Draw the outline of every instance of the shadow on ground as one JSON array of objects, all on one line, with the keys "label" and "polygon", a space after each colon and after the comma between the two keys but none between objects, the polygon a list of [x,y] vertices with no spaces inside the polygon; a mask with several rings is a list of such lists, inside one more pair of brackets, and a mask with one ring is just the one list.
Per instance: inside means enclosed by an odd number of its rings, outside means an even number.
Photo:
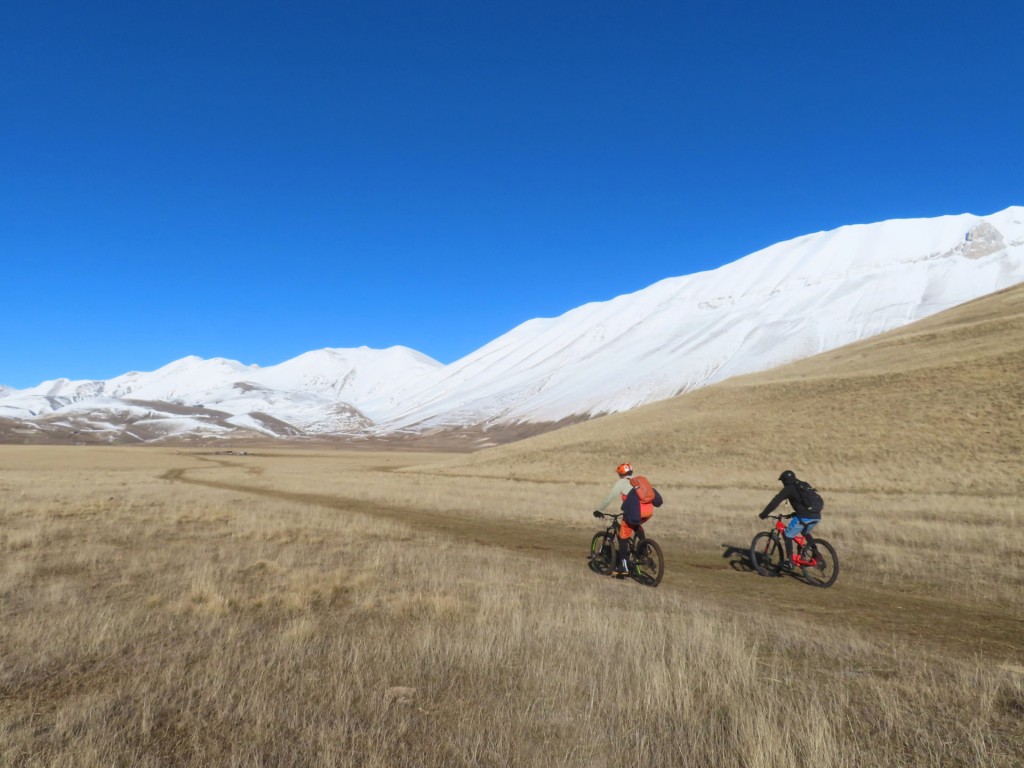
[{"label": "shadow on ground", "polygon": [[754,565],[750,558],[750,550],[749,545],[743,546],[739,546],[727,544],[722,544],[723,550],[722,558],[730,559],[729,565],[734,570],[742,572],[755,572]]}]

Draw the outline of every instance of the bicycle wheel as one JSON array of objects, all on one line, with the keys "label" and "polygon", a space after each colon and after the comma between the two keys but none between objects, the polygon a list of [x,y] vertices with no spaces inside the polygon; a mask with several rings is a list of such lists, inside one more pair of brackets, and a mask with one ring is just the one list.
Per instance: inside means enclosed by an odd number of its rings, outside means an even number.
[{"label": "bicycle wheel", "polygon": [[750,562],[760,576],[779,576],[786,556],[784,546],[771,532],[763,531],[753,538],[750,549]]},{"label": "bicycle wheel", "polygon": [[655,587],[660,583],[664,574],[664,564],[662,550],[655,540],[645,539],[636,545],[635,556],[635,569],[634,576],[642,583],[648,586]]},{"label": "bicycle wheel", "polygon": [[614,549],[615,545],[614,538],[606,532],[598,532],[593,537],[591,542],[589,560],[590,568],[596,572],[604,574],[610,573],[614,563]]},{"label": "bicycle wheel", "polygon": [[801,549],[800,557],[804,560],[813,560],[817,563],[812,566],[801,566],[805,581],[810,585],[823,588],[829,587],[836,581],[839,571],[839,564],[835,550],[829,542],[808,536],[806,545]]}]

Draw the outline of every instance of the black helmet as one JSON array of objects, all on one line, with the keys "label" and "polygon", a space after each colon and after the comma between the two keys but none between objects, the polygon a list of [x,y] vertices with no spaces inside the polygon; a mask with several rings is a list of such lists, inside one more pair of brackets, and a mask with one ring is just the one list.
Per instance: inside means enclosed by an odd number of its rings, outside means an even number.
[{"label": "black helmet", "polygon": [[785,485],[789,485],[795,483],[797,479],[795,473],[791,470],[784,470],[780,475],[778,479]]}]

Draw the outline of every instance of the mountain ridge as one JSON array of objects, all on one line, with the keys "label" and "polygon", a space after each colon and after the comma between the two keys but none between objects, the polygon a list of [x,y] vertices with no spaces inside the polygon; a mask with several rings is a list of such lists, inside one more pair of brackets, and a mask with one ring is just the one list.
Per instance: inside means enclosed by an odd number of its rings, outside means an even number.
[{"label": "mountain ridge", "polygon": [[[603,302],[589,302],[559,316],[529,320],[448,366],[406,347],[313,350],[274,366],[260,367],[222,358],[185,357],[150,373],[130,372],[106,381],[52,380],[24,390],[0,389],[0,415],[25,429],[63,429],[114,441],[130,439],[125,422],[151,424],[155,436],[144,440],[237,438],[245,435],[367,438],[469,429],[494,430],[583,419],[634,408],[741,374],[764,370],[852,343],[1024,281],[1024,208],[1013,207],[989,216],[963,215],[851,225],[778,243],[713,270],[661,280],[644,289]],[[157,427],[161,402],[166,402],[164,431]],[[187,418],[169,406],[192,407]],[[141,414],[137,400],[151,404]]]}]

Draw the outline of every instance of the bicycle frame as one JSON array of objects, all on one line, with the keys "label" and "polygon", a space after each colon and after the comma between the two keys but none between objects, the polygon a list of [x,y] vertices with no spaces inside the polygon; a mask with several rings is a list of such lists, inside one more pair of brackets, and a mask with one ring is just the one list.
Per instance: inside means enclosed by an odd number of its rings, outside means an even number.
[{"label": "bicycle frame", "polygon": [[[617,514],[612,514],[602,513],[602,517],[611,518],[605,534],[610,534],[618,543],[619,539],[618,535],[621,519],[625,516],[621,513]],[[642,529],[634,529],[634,535],[628,539],[628,548],[630,555],[635,555],[637,542],[641,540],[641,536],[646,537]]]},{"label": "bicycle frame", "polygon": [[[798,548],[794,551],[791,557],[791,562],[796,565],[804,567],[813,567],[817,565],[818,561],[817,557],[813,557],[809,560],[804,559],[799,555],[807,543],[809,534],[800,533],[792,539],[796,544]],[[785,532],[788,527],[783,521],[783,516],[774,516],[776,521],[774,527],[781,539],[785,540]]]}]

